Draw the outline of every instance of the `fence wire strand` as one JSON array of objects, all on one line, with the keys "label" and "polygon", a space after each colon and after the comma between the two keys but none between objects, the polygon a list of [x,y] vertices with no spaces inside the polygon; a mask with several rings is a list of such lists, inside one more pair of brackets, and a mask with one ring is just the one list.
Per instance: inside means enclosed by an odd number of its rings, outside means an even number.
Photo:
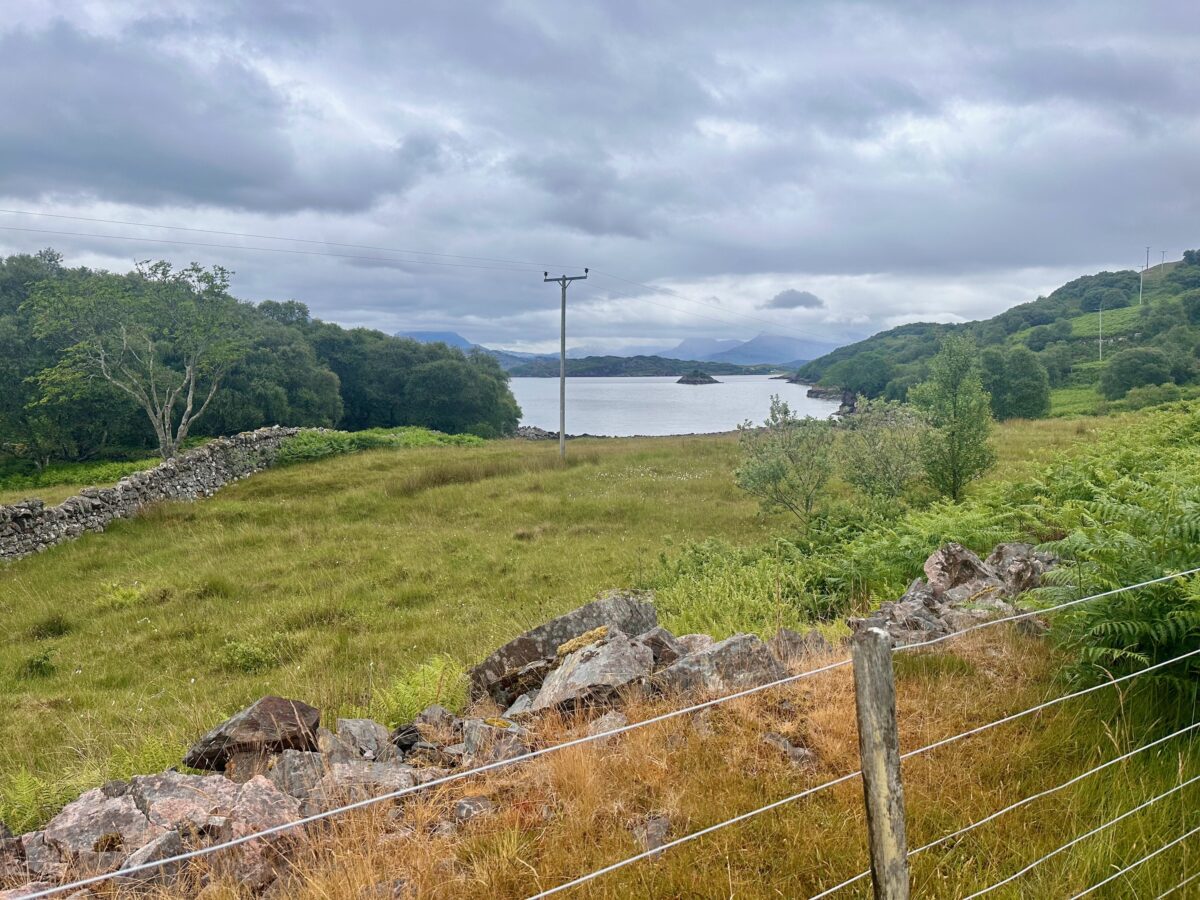
[{"label": "fence wire strand", "polygon": [[1200,832],[1200,825],[1126,866],[1099,882],[1072,896],[1069,900],[1078,900],[1122,876],[1155,857],[1181,843],[1188,838]]},{"label": "fence wire strand", "polygon": [[917,649],[937,644],[985,628],[1047,614],[1094,600],[1116,595],[1129,591],[1193,575],[1200,574],[1200,566],[1188,570],[1113,589],[1062,603],[1054,606],[1032,610],[976,624],[963,629],[923,641],[906,644],[894,648],[895,652]]},{"label": "fence wire strand", "polygon": [[1069,694],[1058,697],[994,721],[937,741],[920,748],[909,751],[900,755],[902,761],[1010,722],[1059,704],[1116,685],[1152,671],[1177,663],[1188,658],[1200,655],[1200,648],[1168,660],[1160,662],[1133,672]]},{"label": "fence wire strand", "polygon": [[733,817],[663,844],[659,847],[644,851],[640,853],[586,874],[570,881],[530,896],[527,900],[539,900],[581,885],[602,876],[641,860],[656,856],[672,848],[769,811],[812,795],[820,791],[849,781],[861,775],[861,770],[856,770],[822,784],[742,814]]},{"label": "fence wire strand", "polygon": [[[395,791],[357,801],[217,844],[110,873],[94,876],[26,895],[19,900],[37,900],[100,883],[118,877],[125,877],[228,850],[247,843],[360,809],[538,758],[549,753],[615,737],[633,730],[692,713],[849,665],[853,660],[843,660],[717,698],[678,709],[594,735],[588,735]],[[534,896],[530,900],[550,895],[670,848],[843,782],[861,774],[860,770],[691,834]],[[1093,600],[1199,573],[1197,568],[1118,588],[1042,609],[1034,610],[977,624],[956,632],[929,640],[892,648],[896,652],[929,646],[982,628],[1046,614]],[[1047,702],[901,755],[903,760],[998,726],[1046,708],[1115,684],[1200,653],[1200,649],[1182,656]],[[864,876],[858,875],[845,884],[852,883]],[[838,888],[816,896],[822,897]]]},{"label": "fence wire strand", "polygon": [[[1056,786],[1022,799],[960,829],[912,850],[906,856],[910,857],[961,836],[1011,811],[1069,787],[1092,775],[1175,738],[1200,728],[1200,721],[1192,724],[1105,762]],[[812,896],[808,900],[819,900],[871,875],[869,868],[836,885]],[[970,896],[977,897],[1013,879],[1044,860],[1042,859],[1013,876]],[[1200,778],[1198,776],[1166,793],[1172,793]],[[1046,858],[1066,848],[1068,844],[1049,854]],[[1156,797],[1154,802],[1166,795]]]},{"label": "fence wire strand", "polygon": [[1200,871],[1197,871],[1166,891],[1156,897],[1155,900],[1163,900],[1178,891],[1185,886],[1200,877]]},{"label": "fence wire strand", "polygon": [[1200,774],[1159,794],[1154,797],[1059,846],[1006,878],[968,896],[965,900],[974,900],[1021,877],[1037,866],[1088,838],[1100,833],[1156,803],[1182,790],[1188,786],[1200,780]]},{"label": "fence wire strand", "polygon": [[457,781],[521,763],[558,751],[608,739],[637,729],[692,713],[850,665],[851,659],[846,659],[710,700],[677,709],[593,735],[588,735],[460,772],[454,773],[417,785],[357,801],[217,844],[110,873],[88,877],[60,886],[26,895],[19,900],[38,900],[103,882],[118,877],[124,877],[213,854],[240,846],[257,839],[267,837],[350,812],[425,791]]}]

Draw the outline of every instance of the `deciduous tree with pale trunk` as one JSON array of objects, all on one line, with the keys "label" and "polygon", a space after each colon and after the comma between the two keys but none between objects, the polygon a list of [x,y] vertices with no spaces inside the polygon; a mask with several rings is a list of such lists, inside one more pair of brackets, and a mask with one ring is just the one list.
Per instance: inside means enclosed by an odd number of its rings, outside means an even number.
[{"label": "deciduous tree with pale trunk", "polygon": [[205,269],[195,263],[176,272],[168,262],[142,262],[128,277],[103,272],[64,282],[49,282],[39,285],[29,300],[38,337],[59,337],[68,342],[57,364],[38,376],[47,397],[77,393],[88,382],[101,379],[132,398],[150,419],[163,458],[173,458],[186,439],[193,424],[203,416],[231,368],[248,353],[250,345],[245,310],[228,292],[230,272],[219,266]]}]

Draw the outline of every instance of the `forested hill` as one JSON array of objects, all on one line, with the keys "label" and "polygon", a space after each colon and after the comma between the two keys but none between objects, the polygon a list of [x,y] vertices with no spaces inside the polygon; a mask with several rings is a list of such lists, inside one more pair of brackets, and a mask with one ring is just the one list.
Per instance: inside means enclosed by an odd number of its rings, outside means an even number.
[{"label": "forested hill", "polygon": [[[654,376],[680,376],[696,370],[711,375],[771,374],[783,371],[780,366],[764,365],[747,366],[721,362],[681,360],[655,356],[636,356],[628,357],[606,356],[590,356],[585,358],[567,360],[567,375],[574,377]],[[560,373],[559,359],[538,359],[510,369],[510,374],[515,377],[557,377]]]},{"label": "forested hill", "polygon": [[[990,319],[960,324],[917,323],[900,326],[838,349],[799,368],[794,380],[852,390],[860,394],[904,400],[911,386],[925,379],[927,364],[944,336],[953,332],[969,335],[979,346],[985,384],[993,396],[993,411],[998,418],[1037,417],[1051,413],[1093,412],[1111,405],[1137,407],[1200,391],[1197,356],[1200,345],[1200,251],[1191,250],[1178,262],[1157,266],[1146,273],[1142,302],[1139,307],[1139,274],[1134,271],[1102,272],[1077,278],[1044,297],[1014,307]],[[1103,312],[1104,360],[1100,361],[1101,308]]]},{"label": "forested hill", "polygon": [[0,470],[71,460],[116,458],[156,449],[168,456],[188,439],[253,429],[264,425],[327,426],[353,430],[410,425],[490,436],[513,432],[521,415],[503,370],[491,356],[394,337],[366,328],[348,329],[310,317],[307,306],[296,301],[249,303],[229,294],[229,273],[218,267],[174,270],[165,263],[144,264],[126,275],[65,266],[60,255],[50,250],[0,259]]}]

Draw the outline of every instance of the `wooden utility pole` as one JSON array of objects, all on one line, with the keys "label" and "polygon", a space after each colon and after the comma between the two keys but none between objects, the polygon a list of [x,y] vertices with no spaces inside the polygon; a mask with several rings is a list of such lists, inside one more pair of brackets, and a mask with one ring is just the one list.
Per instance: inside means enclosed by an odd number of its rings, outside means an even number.
[{"label": "wooden utility pole", "polygon": [[566,439],[565,418],[566,396],[566,310],[567,287],[569,283],[576,280],[585,280],[588,276],[589,269],[585,267],[583,276],[569,276],[563,275],[557,278],[549,277],[548,272],[544,272],[544,282],[555,282],[561,285],[561,321],[560,344],[560,415],[559,446],[560,458],[565,459],[566,453]]},{"label": "wooden utility pole", "polygon": [[855,635],[852,648],[860,754],[868,828],[872,879],[875,900],[908,900],[910,889],[905,826],[905,810],[901,775],[891,638],[884,629],[869,628]]}]

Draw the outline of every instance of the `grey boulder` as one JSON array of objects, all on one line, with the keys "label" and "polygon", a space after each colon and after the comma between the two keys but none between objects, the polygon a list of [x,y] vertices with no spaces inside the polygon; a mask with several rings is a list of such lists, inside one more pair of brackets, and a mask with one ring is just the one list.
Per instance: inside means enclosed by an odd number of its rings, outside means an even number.
[{"label": "grey boulder", "polygon": [[652,592],[626,591],[611,591],[599,595],[597,600],[537,627],[516,638],[495,651],[471,671],[472,698],[489,696],[506,706],[534,685],[526,684],[513,686],[507,682],[527,667],[543,661],[547,666],[561,645],[585,633],[604,626],[630,634],[642,634],[657,625]]},{"label": "grey boulder", "polygon": [[395,748],[389,743],[389,730],[384,726],[370,719],[357,718],[337,719],[337,737],[357,753],[360,758],[371,760],[380,759],[394,752]]},{"label": "grey boulder", "polygon": [[107,873],[115,870],[128,855],[160,835],[166,829],[151,822],[128,793],[109,797],[101,787],[87,792],[64,808],[46,827],[42,835],[45,846],[57,854],[63,863],[89,874]]},{"label": "grey boulder", "polygon": [[654,677],[654,686],[663,692],[732,692],[776,681],[786,676],[786,672],[761,639],[755,635],[740,633],[681,659]]},{"label": "grey boulder", "polygon": [[785,664],[812,656],[832,652],[832,646],[817,629],[811,629],[803,634],[790,629],[781,627],[768,642],[768,647],[780,662]]},{"label": "grey boulder", "polygon": [[260,754],[278,753],[288,749],[301,750],[315,750],[320,714],[316,708],[302,702],[267,695],[204,735],[189,751],[184,760],[184,765],[196,769],[222,771],[231,757],[237,754],[255,753]]},{"label": "grey boulder", "polygon": [[603,703],[611,699],[618,689],[647,678],[653,670],[654,656],[650,647],[634,641],[627,634],[611,628],[605,637],[598,642],[581,648],[567,655],[558,666],[546,678],[530,708],[532,713],[554,708],[568,709],[581,704]]}]

